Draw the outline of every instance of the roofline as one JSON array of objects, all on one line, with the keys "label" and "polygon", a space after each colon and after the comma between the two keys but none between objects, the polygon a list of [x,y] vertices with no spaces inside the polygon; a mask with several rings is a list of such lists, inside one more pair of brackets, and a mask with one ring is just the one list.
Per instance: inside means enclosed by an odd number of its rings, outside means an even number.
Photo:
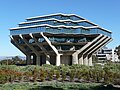
[{"label": "roofline", "polygon": [[30,17],[25,20],[28,20],[38,18],[50,16],[58,15],[71,16],[76,16],[82,19],[84,19],[84,18],[79,16],[75,14],[65,14],[61,13],[58,13],[54,14],[44,15],[40,16]]}]

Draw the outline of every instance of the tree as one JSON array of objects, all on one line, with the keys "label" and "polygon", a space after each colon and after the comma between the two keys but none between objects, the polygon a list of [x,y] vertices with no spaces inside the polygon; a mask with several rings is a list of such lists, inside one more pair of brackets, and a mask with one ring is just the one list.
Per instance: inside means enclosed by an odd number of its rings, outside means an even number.
[{"label": "tree", "polygon": [[120,44],[119,46],[115,48],[115,52],[117,53],[119,60],[120,58]]},{"label": "tree", "polygon": [[11,58],[13,59],[5,59],[0,61],[0,64],[3,65],[8,65],[6,64],[10,65],[21,64],[25,64],[26,62],[26,61],[21,59],[17,56],[13,57]]}]

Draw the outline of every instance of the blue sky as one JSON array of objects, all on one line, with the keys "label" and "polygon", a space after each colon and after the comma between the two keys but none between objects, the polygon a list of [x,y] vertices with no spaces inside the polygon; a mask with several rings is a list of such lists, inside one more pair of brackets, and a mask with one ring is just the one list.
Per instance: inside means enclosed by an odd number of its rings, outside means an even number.
[{"label": "blue sky", "polygon": [[56,13],[72,13],[77,14],[101,26],[102,27],[114,32],[112,33],[113,41],[107,45],[109,48],[113,48],[119,45],[120,45],[120,5],[120,0],[0,0],[0,43],[0,56],[5,56],[20,55],[24,56],[23,55],[17,48],[10,43],[9,32],[8,28],[16,27],[19,22],[25,21],[25,17],[26,18],[34,16],[44,15]]}]

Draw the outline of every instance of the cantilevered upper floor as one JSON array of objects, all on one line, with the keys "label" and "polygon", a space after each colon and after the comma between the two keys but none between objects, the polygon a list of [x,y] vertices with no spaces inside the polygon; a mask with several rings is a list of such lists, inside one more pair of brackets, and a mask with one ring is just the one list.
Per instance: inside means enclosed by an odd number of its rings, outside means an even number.
[{"label": "cantilevered upper floor", "polygon": [[12,35],[27,34],[32,33],[36,33],[45,32],[55,34],[103,34],[111,37],[111,31],[109,31],[99,26],[98,25],[91,22],[77,15],[73,14],[64,14],[58,13],[60,14],[54,14],[42,16],[38,16],[29,18],[27,18],[25,22],[23,22],[19,23],[18,27],[14,28],[11,28],[10,30],[10,34]]}]

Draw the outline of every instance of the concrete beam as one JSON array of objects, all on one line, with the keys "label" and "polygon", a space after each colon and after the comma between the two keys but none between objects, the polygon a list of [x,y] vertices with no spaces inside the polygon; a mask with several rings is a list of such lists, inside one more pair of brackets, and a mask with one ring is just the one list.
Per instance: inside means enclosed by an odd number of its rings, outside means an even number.
[{"label": "concrete beam", "polygon": [[46,56],[46,64],[50,64],[50,57],[48,52],[44,47],[42,44],[40,44],[34,35],[35,34],[30,33],[29,35],[30,35],[33,40],[34,40],[36,44],[43,52]]},{"label": "concrete beam", "polygon": [[62,54],[61,55],[53,44],[52,46],[52,44],[48,38],[43,34],[43,32],[40,33],[41,35],[46,41],[51,48],[52,48],[56,55],[56,65],[59,66],[60,64],[60,57]]},{"label": "concrete beam", "polygon": [[50,66],[50,55],[46,55],[46,64],[49,64]]},{"label": "concrete beam", "polygon": [[30,45],[28,40],[26,39],[24,35],[20,34],[19,36],[25,43],[37,56],[38,54],[38,53],[32,45]]},{"label": "concrete beam", "polygon": [[103,35],[103,37],[101,39],[97,40],[95,44],[94,44],[83,53],[83,54],[85,57],[86,59],[87,53],[88,53],[92,50],[96,48],[96,46],[97,46],[108,37]]},{"label": "concrete beam", "polygon": [[96,42],[95,44],[94,44],[83,53],[84,62],[86,62],[83,64],[88,65],[88,61],[89,63],[88,58],[88,53],[92,50],[94,49],[100,44],[108,37],[103,35],[104,36],[97,41]]},{"label": "concrete beam", "polygon": [[24,47],[21,46],[16,39],[12,36],[10,36],[11,40],[13,43],[11,44],[13,44],[22,52],[26,55],[27,55],[27,53]]},{"label": "concrete beam", "polygon": [[88,65],[88,57],[86,56],[83,61],[84,66],[85,65]]},{"label": "concrete beam", "polygon": [[[72,61],[74,61],[74,62],[80,62],[82,64],[83,63],[83,60],[82,57],[78,57],[78,58],[76,58],[76,55],[78,56],[79,54],[82,54],[84,50],[85,51],[85,49],[86,49],[91,46],[93,43],[95,43],[97,40],[100,39],[102,36],[101,34],[95,38],[93,41],[89,42],[84,46],[81,49],[77,50],[75,53],[72,54],[73,58],[72,58]],[[77,60],[75,61],[75,59]],[[74,58],[75,58],[75,59]],[[80,59],[79,59],[80,58]]]},{"label": "concrete beam", "polygon": [[92,54],[104,46],[113,39],[109,38],[111,37],[107,37],[106,39],[97,46],[95,47],[97,48],[95,48],[88,53],[88,55],[91,55]]},{"label": "concrete beam", "polygon": [[74,54],[79,54],[80,53],[87,48],[94,43],[100,38],[102,37],[101,33],[100,35],[96,37],[93,41],[89,42],[84,46],[80,49],[75,52]]},{"label": "concrete beam", "polygon": [[91,59],[93,53],[100,49],[100,48],[104,46],[113,39],[109,38],[111,37],[107,37],[106,40],[105,40],[102,42],[97,46],[95,47],[97,48],[95,48],[88,53],[88,58],[90,61],[89,60],[89,65],[92,65],[92,61],[91,63],[92,59],[91,61],[92,57]]},{"label": "concrete beam", "polygon": [[88,64],[89,66],[93,66],[92,61],[92,54],[89,58],[88,56]]},{"label": "concrete beam", "polygon": [[82,65],[84,64],[83,61],[83,55],[79,58],[78,63]]},{"label": "concrete beam", "polygon": [[[25,43],[35,54],[37,56],[36,61],[37,62],[39,62],[40,58],[39,60],[39,52],[36,50],[35,49],[32,45],[30,45],[28,41],[24,36],[25,35],[20,34],[19,36]],[[40,63],[35,63],[38,64]]]}]

